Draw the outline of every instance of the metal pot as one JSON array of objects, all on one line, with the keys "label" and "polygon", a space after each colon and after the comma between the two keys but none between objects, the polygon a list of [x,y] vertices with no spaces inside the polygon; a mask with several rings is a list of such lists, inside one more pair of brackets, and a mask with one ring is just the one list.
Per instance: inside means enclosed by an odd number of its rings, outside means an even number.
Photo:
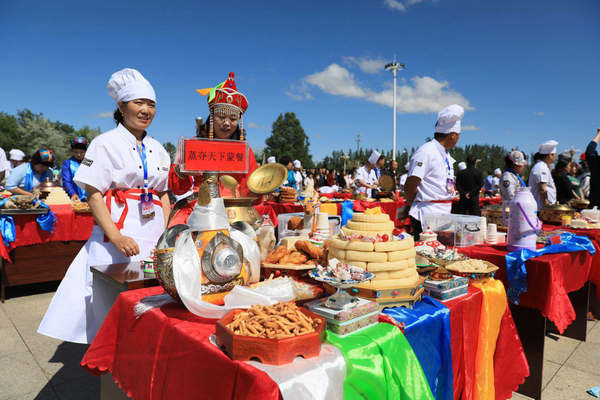
[{"label": "metal pot", "polygon": [[[482,211],[482,216],[486,217],[487,223],[490,224],[490,223],[495,224],[498,226],[504,226],[503,215],[503,204],[496,204],[492,205],[487,205]],[[509,207],[507,202],[504,206],[506,223],[508,223],[508,220],[510,212]]]},{"label": "metal pot", "polygon": [[254,197],[242,197],[238,198],[223,198],[229,223],[231,224],[237,221],[244,221],[254,227],[261,217],[252,205],[252,202],[257,199]]},{"label": "metal pot", "polygon": [[542,208],[538,213],[539,218],[546,223],[552,224],[556,224],[560,225],[562,222],[562,216],[567,215],[573,217],[575,216],[576,210],[572,208],[567,205],[561,204],[556,204],[552,205],[547,205]]},{"label": "metal pot", "polygon": [[575,209],[580,211],[581,210],[585,209],[589,206],[590,202],[589,200],[581,199],[572,199],[569,203],[570,206]]}]

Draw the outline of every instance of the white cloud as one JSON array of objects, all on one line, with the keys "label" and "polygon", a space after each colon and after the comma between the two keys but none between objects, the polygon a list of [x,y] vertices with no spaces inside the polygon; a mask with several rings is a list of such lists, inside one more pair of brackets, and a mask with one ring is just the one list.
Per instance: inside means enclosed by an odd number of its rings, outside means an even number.
[{"label": "white cloud", "polygon": [[[407,11],[407,8],[425,1],[426,0],[402,0],[404,1],[396,0],[384,0],[384,4],[389,8],[393,10],[403,12]],[[436,0],[432,1],[436,2]]]},{"label": "white cloud", "polygon": [[251,121],[245,124],[249,128],[265,130],[269,129],[265,126],[261,125]]},{"label": "white cloud", "polygon": [[[400,85],[397,89],[397,108],[399,112],[408,113],[424,113],[437,112],[447,105],[457,103],[469,110],[473,108],[464,96],[450,88],[448,81],[438,81],[433,78],[416,76],[410,79],[410,83]],[[324,92],[333,95],[361,99],[393,108],[393,87],[388,83],[385,89],[378,91],[362,86],[350,71],[334,63],[328,66],[325,70],[304,77],[303,84],[315,86]]]},{"label": "white cloud", "polygon": [[481,128],[477,126],[473,125],[465,125],[461,127],[462,131],[477,131],[481,130]]},{"label": "white cloud", "polygon": [[96,114],[93,115],[93,117],[98,118],[112,118],[114,113],[115,112],[109,111],[105,112],[100,112]]},{"label": "white cloud", "polygon": [[367,92],[361,88],[355,80],[354,76],[351,72],[335,63],[328,66],[325,70],[309,75],[304,78],[304,82],[318,87],[325,92],[334,95],[339,95],[347,97],[357,97],[359,98],[367,96]]},{"label": "white cloud", "polygon": [[356,65],[364,72],[371,74],[379,73],[384,71],[384,67],[388,61],[382,58],[370,59],[363,57],[358,58],[356,57],[348,56],[343,58],[344,63],[351,65]]},{"label": "white cloud", "polygon": [[544,116],[544,112],[539,111],[537,112],[532,113],[536,116]]},{"label": "white cloud", "polygon": [[300,85],[291,85],[289,90],[284,92],[286,95],[294,100],[299,101],[305,101],[312,100],[313,96],[311,95],[305,82]]}]

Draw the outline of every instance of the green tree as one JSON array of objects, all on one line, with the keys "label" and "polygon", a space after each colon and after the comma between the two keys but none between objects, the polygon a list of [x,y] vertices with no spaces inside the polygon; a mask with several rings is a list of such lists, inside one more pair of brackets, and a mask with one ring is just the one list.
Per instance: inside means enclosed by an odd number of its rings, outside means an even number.
[{"label": "green tree", "polygon": [[90,141],[99,134],[101,133],[99,128],[92,128],[85,126],[76,131],[71,125],[58,121],[51,121],[44,117],[42,113],[37,114],[27,109],[17,111],[16,117],[5,113],[0,113],[0,145],[6,152],[14,148],[22,150],[26,155],[30,156],[36,151],[42,148],[52,149],[55,153],[57,160],[57,165],[70,156],[70,143],[73,137],[77,135],[81,135],[85,137]]},{"label": "green tree", "polygon": [[280,114],[272,126],[272,134],[265,140],[266,146],[264,150],[268,156],[275,156],[279,161],[283,155],[289,156],[292,160],[296,159],[300,160],[304,168],[313,168],[314,164],[312,156],[309,152],[309,139],[301,125],[300,121],[293,112],[287,112],[284,114]]},{"label": "green tree", "polygon": [[172,163],[173,162],[174,162],[177,148],[174,144],[170,142],[167,142],[163,144],[163,146],[169,155]]}]

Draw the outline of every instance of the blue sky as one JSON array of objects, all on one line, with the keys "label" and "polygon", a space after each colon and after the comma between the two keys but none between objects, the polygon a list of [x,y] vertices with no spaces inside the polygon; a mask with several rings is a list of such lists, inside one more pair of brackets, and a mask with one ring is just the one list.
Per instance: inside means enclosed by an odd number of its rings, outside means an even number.
[{"label": "blue sky", "polygon": [[78,127],[88,125],[106,130],[115,126],[108,116],[115,106],[105,89],[110,73],[127,66],[139,69],[156,88],[159,109],[149,132],[162,142],[175,142],[179,136],[193,136],[195,117],[208,115],[206,100],[194,90],[222,82],[230,71],[235,71],[238,89],[246,94],[250,105],[245,117],[250,145],[260,150],[278,113],[295,111],[310,139],[313,158],[318,161],[335,149],[356,148],[355,135],[361,133],[361,147],[392,148],[392,75],[382,67],[395,56],[408,67],[398,75],[398,148],[419,146],[432,132],[436,111],[454,101],[468,107],[462,124],[467,127],[458,144],[491,143],[534,151],[539,143],[552,138],[560,141],[559,150],[572,146],[583,150],[600,125],[600,2],[596,0],[566,1],[415,0],[327,1],[251,1],[203,2],[163,1],[125,2],[9,1],[0,0],[0,111],[13,113],[24,107]]}]

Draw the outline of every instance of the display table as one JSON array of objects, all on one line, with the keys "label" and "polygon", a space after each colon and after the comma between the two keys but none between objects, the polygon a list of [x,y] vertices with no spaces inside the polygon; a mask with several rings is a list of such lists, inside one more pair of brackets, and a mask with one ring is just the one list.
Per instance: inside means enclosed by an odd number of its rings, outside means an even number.
[{"label": "display table", "polygon": [[173,303],[149,311],[137,320],[132,313],[133,306],[144,297],[163,293],[162,286],[121,293],[80,364],[89,371],[97,375],[111,372],[114,379],[125,392],[137,399],[165,398],[182,399],[186,398],[205,399],[238,399],[275,400],[280,398],[279,386],[265,373],[244,362],[233,361],[218,348],[209,342],[209,337],[216,332],[215,321],[195,316],[181,305]]},{"label": "display table", "polygon": [[[482,398],[476,396],[478,378],[477,374],[481,373],[482,367],[477,368],[478,335],[483,329],[481,318],[483,303],[482,290],[470,285],[468,294],[443,303],[426,296],[423,301],[415,304],[414,310],[400,308],[388,309],[386,313],[405,325],[404,332],[421,363],[426,374],[432,390],[438,399],[466,399]],[[493,368],[495,375],[493,385],[496,399],[508,399],[529,374],[529,367],[510,311],[507,306],[498,321],[499,329],[497,337],[491,334],[484,337],[480,347],[486,344],[494,347]],[[452,360],[452,369],[447,371],[448,359]]]},{"label": "display table", "polygon": [[[540,398],[542,381],[544,340],[546,331],[546,318],[553,322],[559,333],[581,340],[585,340],[586,330],[587,302],[589,287],[588,281],[593,257],[586,251],[550,254],[537,257],[526,262],[527,274],[527,291],[519,296],[519,305],[510,304],[510,306],[527,358],[531,371],[530,377],[519,388],[518,392],[534,398]],[[500,267],[495,276],[508,286],[505,257],[508,252],[505,245],[482,245],[458,249],[463,253],[472,258],[487,260]]]},{"label": "display table", "polygon": [[0,293],[0,298],[3,303],[5,296],[5,287],[58,280],[62,279],[69,265],[91,234],[94,221],[92,214],[88,213],[74,213],[70,205],[51,206],[51,210],[56,214],[56,225],[53,233],[42,230],[36,221],[37,215],[14,215],[16,239],[8,248],[0,239]]}]

